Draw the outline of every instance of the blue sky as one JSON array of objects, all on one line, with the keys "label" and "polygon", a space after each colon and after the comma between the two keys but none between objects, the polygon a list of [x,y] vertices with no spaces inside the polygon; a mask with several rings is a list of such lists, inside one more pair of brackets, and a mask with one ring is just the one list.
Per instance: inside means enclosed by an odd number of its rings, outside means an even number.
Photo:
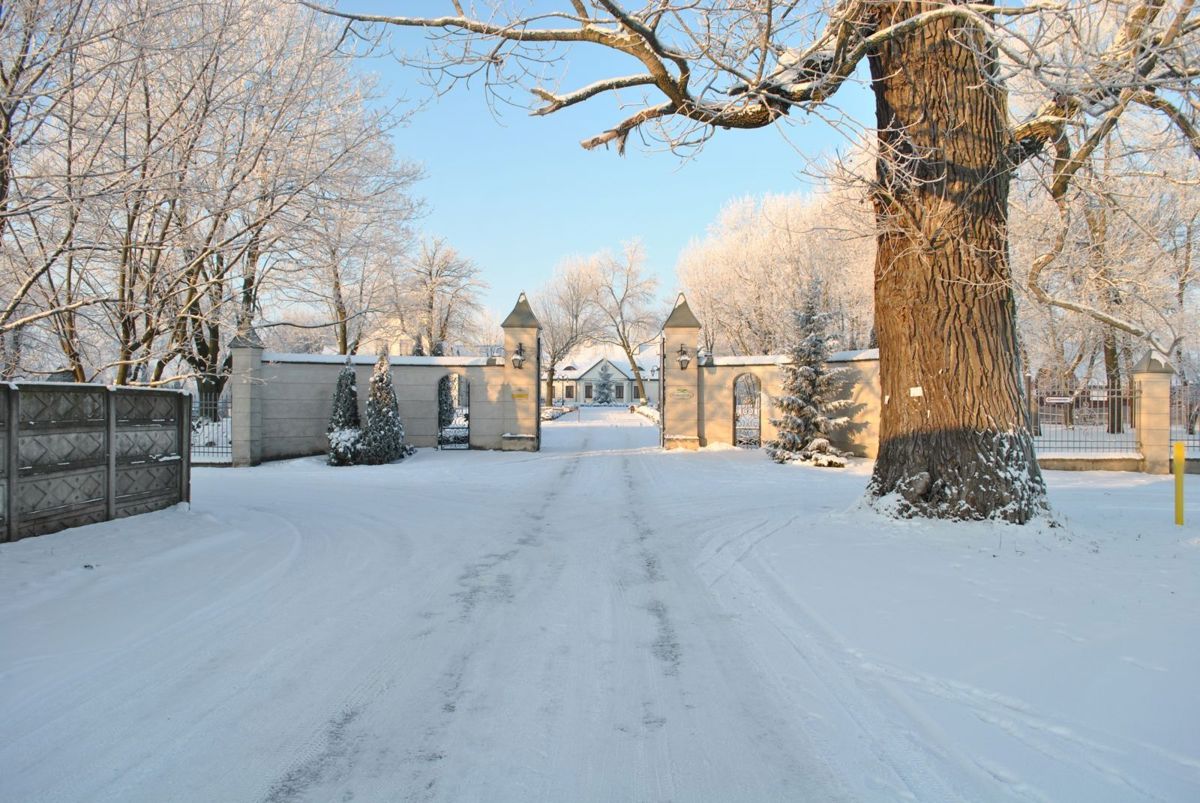
[{"label": "blue sky", "polygon": [[[649,269],[659,276],[663,299],[674,295],[676,258],[691,239],[701,236],[725,202],[740,196],[801,191],[810,186],[804,174],[805,160],[846,146],[846,139],[819,121],[762,130],[718,132],[697,155],[685,160],[653,144],[650,150],[632,136],[624,158],[612,150],[584,151],[578,141],[606,130],[631,112],[599,98],[545,117],[531,117],[521,108],[503,108],[498,119],[479,84],[434,99],[417,72],[387,56],[363,61],[360,67],[378,74],[386,97],[428,102],[395,137],[398,156],[423,163],[426,175],[415,191],[426,200],[430,213],[418,224],[423,232],[444,237],[480,266],[490,287],[484,303],[503,318],[521,290],[533,291],[550,277],[556,264],[566,256],[618,248],[623,241],[639,237],[645,244]],[[602,75],[626,75],[637,69],[630,59],[593,50],[572,55],[563,88],[576,87]],[[845,86],[839,101],[860,120],[869,120],[870,102],[860,86]],[[355,4],[342,7],[388,13],[391,4]],[[412,42],[413,31],[398,31],[399,42]]]}]

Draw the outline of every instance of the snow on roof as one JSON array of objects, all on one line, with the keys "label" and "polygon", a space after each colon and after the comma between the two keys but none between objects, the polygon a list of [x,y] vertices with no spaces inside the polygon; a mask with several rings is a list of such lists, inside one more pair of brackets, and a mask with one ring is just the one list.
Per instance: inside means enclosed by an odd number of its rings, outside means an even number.
[{"label": "snow on roof", "polygon": [[87,390],[117,390],[121,391],[166,392],[185,394],[190,392],[185,388],[158,386],[130,385],[119,385],[100,383],[87,383],[28,380],[17,379],[0,384],[11,389],[18,390],[23,388],[31,390],[60,390],[64,389]]},{"label": "snow on roof", "polygon": [[[578,363],[574,361],[563,364],[556,368],[556,379],[571,380],[577,380],[590,373],[604,362],[608,363],[617,374],[626,379],[632,380],[634,376],[632,368],[628,360],[605,357],[601,357],[589,363]],[[651,379],[649,367],[642,363],[638,363],[639,368],[643,375],[644,380]],[[580,369],[577,365],[586,365],[586,368]]]},{"label": "snow on roof", "polygon": [[[489,364],[489,358],[456,356],[431,357],[427,356],[390,356],[389,365],[428,366],[484,366]],[[264,352],[261,359],[265,363],[288,363],[345,364],[347,359],[346,355],[301,354]],[[350,360],[353,365],[372,365],[379,357],[370,355],[351,355]]]},{"label": "snow on roof", "polygon": [[858,350],[837,352],[830,355],[827,361],[834,362],[849,362],[871,360],[879,360],[879,349],[877,348]]},{"label": "snow on roof", "polygon": [[[710,356],[710,364],[717,366],[741,366],[785,364],[790,362],[790,355],[777,355],[718,356]],[[849,362],[875,360],[879,360],[879,349],[868,349],[837,352],[829,355],[828,362]]]},{"label": "snow on roof", "polygon": [[748,355],[744,356],[711,356],[709,364],[716,366],[743,366],[766,365],[776,365],[786,363],[790,358],[786,355]]}]

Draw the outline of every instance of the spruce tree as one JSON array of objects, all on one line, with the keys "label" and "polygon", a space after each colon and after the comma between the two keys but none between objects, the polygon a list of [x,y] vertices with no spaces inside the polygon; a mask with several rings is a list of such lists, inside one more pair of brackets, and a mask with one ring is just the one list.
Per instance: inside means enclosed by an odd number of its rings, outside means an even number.
[{"label": "spruce tree", "polygon": [[598,382],[596,388],[594,402],[597,404],[611,404],[613,401],[613,381],[611,371],[606,363],[600,370],[598,377]]},{"label": "spruce tree", "polygon": [[850,421],[844,414],[853,405],[849,399],[839,399],[847,381],[848,369],[830,369],[827,364],[831,341],[827,331],[828,314],[820,310],[820,282],[812,282],[801,310],[795,314],[795,335],[790,354],[791,362],[783,366],[784,374],[783,393],[774,405],[781,415],[771,421],[778,429],[778,438],[767,444],[768,454],[777,462],[806,462],[823,466],[845,466],[844,455],[829,444],[829,436],[849,425]]},{"label": "spruce tree", "polygon": [[438,423],[439,431],[448,427],[453,423],[456,410],[455,375],[448,374],[439,380],[438,393]]},{"label": "spruce tree", "polygon": [[329,460],[330,465],[338,466],[353,465],[357,460],[357,453],[361,434],[355,371],[347,358],[347,363],[340,372],[335,391],[331,416],[327,430],[330,447]]},{"label": "spruce tree", "polygon": [[360,448],[361,462],[372,465],[389,463],[405,455],[404,434],[390,372],[388,354],[381,354],[375,366],[370,382],[370,389],[366,404],[366,422],[363,428]]}]

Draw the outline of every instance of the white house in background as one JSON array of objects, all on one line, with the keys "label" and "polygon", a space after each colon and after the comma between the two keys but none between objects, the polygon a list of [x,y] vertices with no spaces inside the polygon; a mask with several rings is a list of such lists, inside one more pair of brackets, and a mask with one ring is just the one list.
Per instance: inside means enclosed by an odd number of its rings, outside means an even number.
[{"label": "white house in background", "polygon": [[[358,350],[359,354],[375,355],[386,353],[390,356],[413,356],[416,346],[416,341],[403,326],[399,318],[387,318],[374,329],[363,334]],[[468,344],[443,342],[442,356],[452,356],[489,357],[503,354],[503,344]]]},{"label": "white house in background", "polygon": [[[637,385],[630,363],[626,360],[601,356],[583,361],[566,361],[557,368],[553,384],[554,400],[569,404],[593,404],[603,380],[603,374],[606,367],[612,383],[612,403],[616,405],[629,405],[637,402]],[[638,362],[648,402],[657,406],[659,398],[659,367],[655,356],[651,360]]]}]

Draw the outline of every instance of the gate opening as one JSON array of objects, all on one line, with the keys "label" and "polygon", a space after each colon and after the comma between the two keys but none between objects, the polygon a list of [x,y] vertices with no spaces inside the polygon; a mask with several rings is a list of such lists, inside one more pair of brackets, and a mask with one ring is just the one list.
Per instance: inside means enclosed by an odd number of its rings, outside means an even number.
[{"label": "gate opening", "polygon": [[470,426],[469,382],[463,375],[451,373],[442,377],[438,384],[438,449],[470,449],[469,430]]},{"label": "gate opening", "polygon": [[734,382],[734,444],[741,448],[759,448],[761,444],[761,384],[759,379],[750,373],[737,376]]}]

